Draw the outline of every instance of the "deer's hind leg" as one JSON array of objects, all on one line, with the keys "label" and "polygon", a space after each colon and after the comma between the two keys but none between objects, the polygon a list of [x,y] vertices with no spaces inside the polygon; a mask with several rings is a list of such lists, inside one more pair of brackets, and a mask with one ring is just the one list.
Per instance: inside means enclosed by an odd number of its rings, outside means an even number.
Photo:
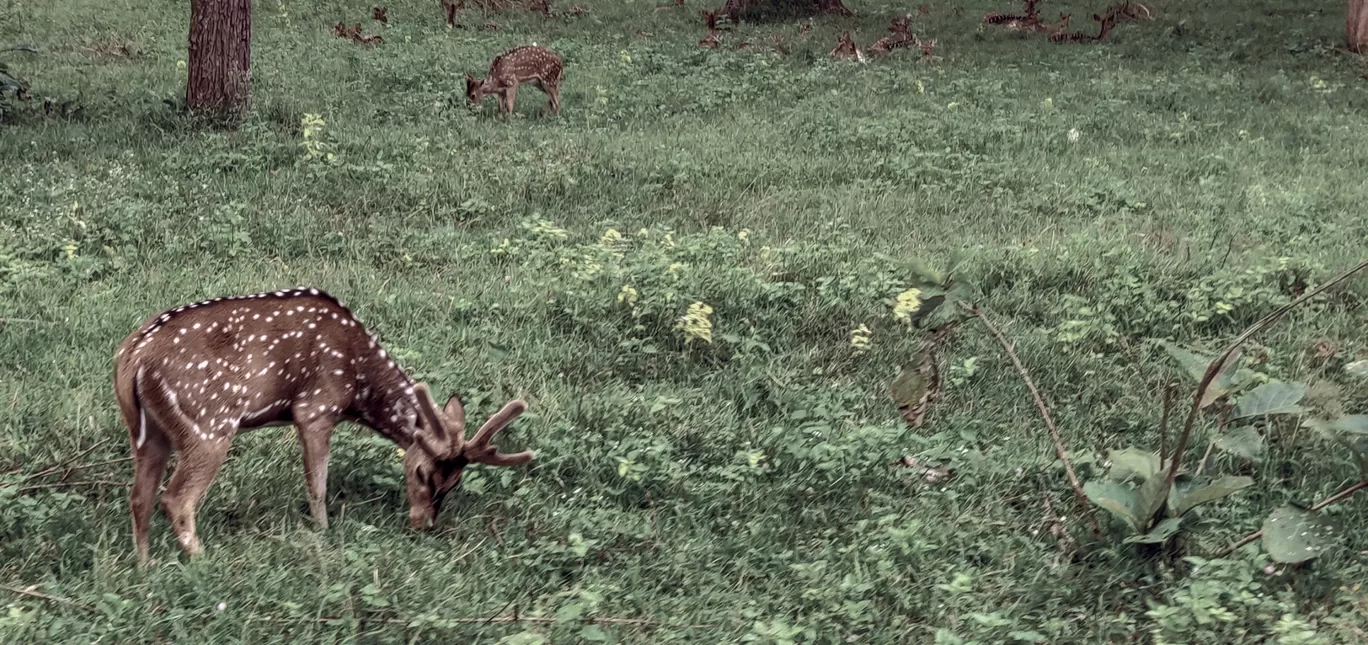
[{"label": "deer's hind leg", "polygon": [[179,460],[162,496],[163,509],[169,518],[182,550],[191,557],[202,552],[202,547],[196,533],[195,515],[197,507],[225,460],[233,437],[237,430],[237,419],[215,422],[206,420],[200,424],[186,417],[176,408],[161,416],[158,420],[174,441]]},{"label": "deer's hind leg", "polygon": [[506,85],[504,90],[505,94],[506,115],[511,115],[514,109],[516,94],[518,83],[515,81]]},{"label": "deer's hind leg", "polygon": [[164,432],[143,408],[138,410],[138,428],[133,430],[131,438],[134,450],[134,478],[130,493],[130,510],[135,548],[139,566],[145,566],[149,559],[149,524],[157,493],[163,478],[171,449],[170,444]]},{"label": "deer's hind leg", "polygon": [[[547,94],[549,99],[548,108],[554,112],[558,117],[560,113],[558,95],[558,78],[545,79],[537,79],[535,82],[538,88]],[[541,112],[542,116],[546,116],[547,108],[544,108]]]}]

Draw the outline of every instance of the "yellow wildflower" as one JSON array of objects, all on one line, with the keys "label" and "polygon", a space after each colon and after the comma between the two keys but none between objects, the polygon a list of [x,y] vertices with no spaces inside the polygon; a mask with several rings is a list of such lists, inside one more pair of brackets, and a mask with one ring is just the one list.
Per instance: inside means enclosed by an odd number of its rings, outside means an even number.
[{"label": "yellow wildflower", "polygon": [[600,240],[601,244],[611,247],[618,243],[622,242],[624,239],[623,235],[615,229],[609,227],[603,234]]},{"label": "yellow wildflower", "polygon": [[671,277],[678,278],[680,270],[685,266],[682,263],[676,262],[668,266],[667,271]]},{"label": "yellow wildflower", "polygon": [[850,345],[856,352],[861,353],[868,350],[871,344],[871,331],[866,325],[862,324],[857,327],[853,328],[850,333]]},{"label": "yellow wildflower", "polygon": [[915,313],[920,309],[921,303],[921,291],[916,288],[911,288],[897,295],[894,310],[894,317],[901,321],[910,323],[911,315]]},{"label": "yellow wildflower", "polygon": [[748,239],[750,232],[748,229],[744,229],[737,233],[738,240],[744,243],[748,241]]},{"label": "yellow wildflower", "polygon": [[634,305],[637,301],[639,293],[635,288],[630,285],[624,285],[617,296],[617,302],[629,305]]},{"label": "yellow wildflower", "polygon": [[676,323],[676,329],[682,330],[688,343],[696,339],[711,343],[712,324],[709,317],[713,310],[709,305],[701,302],[695,302],[690,305],[686,314]]}]

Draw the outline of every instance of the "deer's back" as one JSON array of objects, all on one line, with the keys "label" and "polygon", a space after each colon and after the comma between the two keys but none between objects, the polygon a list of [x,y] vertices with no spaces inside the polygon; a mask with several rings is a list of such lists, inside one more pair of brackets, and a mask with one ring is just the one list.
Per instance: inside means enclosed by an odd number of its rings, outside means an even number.
[{"label": "deer's back", "polygon": [[538,46],[521,46],[508,51],[495,58],[491,65],[490,76],[495,77],[513,76],[520,80],[536,78],[543,79],[555,79],[560,76],[563,66],[562,59],[556,54],[545,48]]},{"label": "deer's back", "polygon": [[123,378],[132,377],[130,370],[143,369],[148,377],[202,392],[228,384],[230,392],[239,382],[254,381],[265,390],[286,380],[297,385],[314,382],[320,376],[351,376],[356,368],[356,359],[373,354],[384,355],[374,339],[339,301],[318,289],[296,289],[209,300],[178,307],[152,317],[122,342],[117,359],[118,370]]}]

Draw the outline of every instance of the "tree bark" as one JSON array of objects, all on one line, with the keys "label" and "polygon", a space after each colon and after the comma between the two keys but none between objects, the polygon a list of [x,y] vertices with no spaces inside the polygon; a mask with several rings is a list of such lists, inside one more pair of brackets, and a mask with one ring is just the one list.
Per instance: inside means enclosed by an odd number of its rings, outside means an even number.
[{"label": "tree bark", "polygon": [[1362,53],[1368,52],[1368,0],[1348,0],[1348,13],[1346,25],[1346,44],[1349,49],[1355,52]]},{"label": "tree bark", "polygon": [[232,116],[246,111],[250,107],[251,89],[250,56],[252,0],[192,0],[189,37],[188,74],[186,96],[186,106],[190,111],[216,113],[223,116]]}]

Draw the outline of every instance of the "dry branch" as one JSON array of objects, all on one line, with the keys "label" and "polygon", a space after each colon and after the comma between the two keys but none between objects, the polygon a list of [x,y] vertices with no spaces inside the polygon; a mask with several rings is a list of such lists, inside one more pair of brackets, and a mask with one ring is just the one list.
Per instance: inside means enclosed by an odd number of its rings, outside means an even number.
[{"label": "dry branch", "polygon": [[34,585],[27,588],[17,588],[4,585],[0,585],[0,589],[8,591],[18,595],[36,598],[48,601],[77,607],[87,611],[94,611],[93,607],[69,599],[33,591]]},{"label": "dry branch", "polygon": [[1092,508],[1065,450],[1060,433],[1051,416],[1045,403],[1028,370],[1020,360],[1010,342],[1000,330],[985,315],[983,310],[974,304],[960,303],[981,321],[1002,346],[1026,385],[1032,396],[1052,439],[1057,457],[1063,465],[1068,479],[1083,512],[1090,524],[1095,537],[1100,541],[1102,534]]},{"label": "dry branch", "polygon": [[[1309,510],[1315,512],[1349,497],[1360,490],[1368,487],[1368,480],[1363,480],[1350,486],[1312,506]],[[1263,530],[1261,529],[1234,543],[1214,556],[1216,558],[1222,558],[1228,556],[1236,550],[1257,540],[1263,536]]]}]

